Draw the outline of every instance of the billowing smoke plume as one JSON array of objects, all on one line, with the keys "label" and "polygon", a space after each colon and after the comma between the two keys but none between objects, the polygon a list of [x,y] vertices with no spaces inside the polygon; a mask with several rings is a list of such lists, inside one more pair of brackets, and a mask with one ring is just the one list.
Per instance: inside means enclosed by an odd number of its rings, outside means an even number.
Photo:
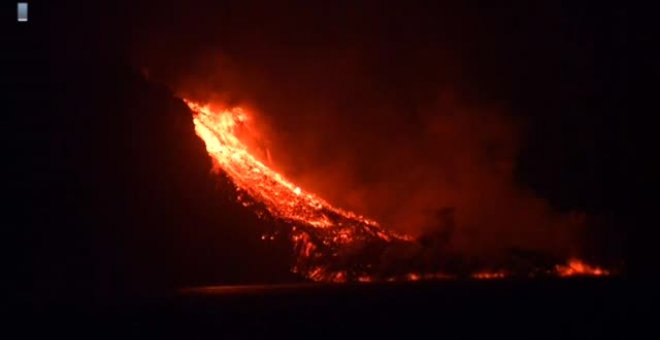
[{"label": "billowing smoke plume", "polygon": [[[575,250],[576,238],[583,222],[581,215],[556,213],[546,202],[517,180],[515,174],[519,150],[525,139],[525,120],[513,114],[497,83],[493,83],[491,74],[480,76],[479,70],[489,70],[489,55],[475,56],[474,44],[490,45],[487,30],[466,29],[476,18],[438,18],[418,13],[414,22],[392,12],[384,16],[346,15],[341,23],[328,22],[319,12],[303,13],[298,23],[283,19],[291,16],[268,16],[266,9],[223,16],[215,28],[198,24],[213,32],[191,42],[171,34],[148,40],[136,53],[136,59],[146,70],[186,97],[226,105],[241,105],[259,118],[263,152],[272,157],[272,166],[306,189],[316,193],[338,206],[357,211],[377,220],[387,227],[420,237],[440,238],[447,249],[473,254],[496,254],[513,249],[530,249],[565,257]],[[170,49],[168,58],[162,55],[163,46],[174,43],[179,49]],[[195,32],[204,30],[195,25]]]}]

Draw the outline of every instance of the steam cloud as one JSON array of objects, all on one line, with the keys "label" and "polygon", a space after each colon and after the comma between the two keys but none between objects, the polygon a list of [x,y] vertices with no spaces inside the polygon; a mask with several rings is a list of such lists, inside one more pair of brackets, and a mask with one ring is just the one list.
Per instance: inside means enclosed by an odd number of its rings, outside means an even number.
[{"label": "steam cloud", "polygon": [[[280,21],[280,15],[268,16],[266,8],[239,19],[225,17],[221,31],[202,22],[193,31],[210,30],[209,41],[190,41],[169,35],[155,39],[147,32],[148,42],[136,51],[136,61],[184,96],[203,101],[242,106],[257,116],[264,143],[273,158],[273,167],[283,172],[294,182],[339,206],[360,212],[381,222],[384,226],[417,236],[434,235],[445,239],[446,247],[457,252],[494,255],[512,248],[534,249],[562,257],[576,251],[577,236],[584,219],[580,214],[559,214],[516,179],[515,174],[518,152],[525,135],[525,121],[512,115],[505,99],[492,99],[497,90],[490,89],[469,71],[485,62],[463,57],[468,45],[483,33],[457,31],[457,20],[433,21],[430,17],[415,24],[396,17],[347,17],[341,28],[323,20],[319,13],[305,13],[303,25],[317,22],[311,32],[297,32],[294,23]],[[173,44],[179,48],[168,50],[168,59],[160,54],[166,44]],[[250,23],[258,23],[263,29],[254,28]],[[429,30],[428,25],[445,25]]]}]

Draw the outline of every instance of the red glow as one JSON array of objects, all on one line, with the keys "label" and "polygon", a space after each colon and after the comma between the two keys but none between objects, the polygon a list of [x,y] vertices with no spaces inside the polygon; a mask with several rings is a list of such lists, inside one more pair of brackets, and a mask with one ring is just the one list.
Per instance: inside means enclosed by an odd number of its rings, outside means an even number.
[{"label": "red glow", "polygon": [[[372,282],[377,278],[372,274],[381,257],[372,255],[359,257],[354,255],[368,245],[379,244],[385,246],[395,243],[412,244],[414,240],[411,236],[398,234],[383,228],[379,223],[360,214],[333,206],[320,197],[296,185],[258,159],[250,148],[248,139],[254,132],[251,126],[252,117],[239,107],[215,110],[208,106],[184,100],[194,113],[195,132],[205,143],[207,151],[213,160],[215,170],[224,172],[233,182],[239,192],[238,201],[247,207],[257,202],[264,206],[270,215],[283,221],[291,227],[290,238],[299,257],[292,270],[314,281],[345,282]],[[577,259],[571,259],[567,265],[556,265],[554,274],[561,276],[587,275],[598,276],[609,275],[609,271],[588,265]],[[393,276],[377,277],[389,281],[415,281],[423,279],[444,279],[453,277],[439,273],[426,273],[410,272]],[[475,279],[502,279],[508,276],[504,271],[481,271],[470,275]],[[351,262],[335,265],[344,258],[350,258]],[[263,235],[261,240],[273,240],[274,236]]]},{"label": "red glow", "polygon": [[605,276],[610,274],[610,272],[601,268],[594,266],[589,265],[582,261],[574,258],[570,259],[566,265],[557,265],[556,270],[557,274],[562,277],[575,276]]}]

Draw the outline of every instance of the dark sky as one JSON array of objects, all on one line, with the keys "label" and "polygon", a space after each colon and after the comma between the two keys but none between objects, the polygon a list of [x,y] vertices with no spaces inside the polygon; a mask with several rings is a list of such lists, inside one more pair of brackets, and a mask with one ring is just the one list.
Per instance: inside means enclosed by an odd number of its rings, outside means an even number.
[{"label": "dark sky", "polygon": [[[30,4],[30,23],[12,27],[3,63],[10,66],[4,92],[10,94],[9,142],[11,159],[8,169],[13,200],[10,228],[19,241],[10,251],[16,260],[16,284],[33,300],[57,299],[61,291],[85,293],[87,298],[106,298],[116,293],[215,282],[286,281],[286,255],[279,245],[264,247],[254,239],[268,226],[217,192],[228,186],[208,176],[209,162],[192,130],[187,110],[173,95],[182,93],[201,100],[218,99],[254,107],[275,132],[271,146],[291,176],[350,207],[351,201],[314,177],[322,170],[351,185],[353,195],[370,197],[384,185],[383,177],[408,185],[405,169],[393,169],[393,157],[421,165],[409,169],[423,179],[452,177],[495,187],[490,192],[516,215],[520,205],[539,199],[554,215],[580,210],[601,222],[585,232],[605,257],[620,257],[628,209],[625,193],[630,173],[625,165],[630,153],[624,98],[627,82],[623,59],[626,52],[625,12],[611,5],[533,4],[524,1],[494,4],[484,1],[441,4],[407,3],[396,6],[383,2],[281,5],[234,2],[189,1],[148,3],[141,1],[100,6],[95,4]],[[461,208],[460,198],[470,202],[469,188],[449,185],[460,194],[447,195],[447,204]],[[421,187],[410,210],[414,216],[429,197]],[[356,208],[377,214],[388,206],[354,204]],[[504,166],[504,177],[485,175]],[[389,191],[388,202],[398,200],[403,194]],[[457,146],[443,151],[435,147],[440,142]],[[535,221],[536,217],[515,215],[515,219]],[[482,213],[467,205],[470,217]],[[362,162],[375,159],[371,168]]]}]

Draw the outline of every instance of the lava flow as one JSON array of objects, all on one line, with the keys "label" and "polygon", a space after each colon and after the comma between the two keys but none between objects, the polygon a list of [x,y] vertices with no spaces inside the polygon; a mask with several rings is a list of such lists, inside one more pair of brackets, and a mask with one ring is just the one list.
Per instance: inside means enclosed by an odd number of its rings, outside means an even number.
[{"label": "lava flow", "polygon": [[556,270],[557,274],[562,277],[575,276],[604,276],[609,275],[609,271],[606,270],[599,267],[589,265],[578,259],[570,259],[566,265],[557,265]]},{"label": "lava flow", "polygon": [[[239,191],[246,193],[249,198],[263,205],[272,216],[285,221],[291,228],[291,237],[298,255],[298,260],[293,270],[315,281],[326,281],[367,280],[377,261],[378,254],[374,254],[374,248],[383,248],[388,243],[411,241],[410,237],[395,234],[380,227],[378,223],[355,213],[334,207],[321,198],[298,187],[270,168],[252,154],[246,144],[237,136],[241,129],[246,128],[250,118],[242,109],[236,108],[214,111],[209,107],[185,100],[190,109],[194,111],[194,122],[196,133],[205,143],[208,152],[218,167],[223,170],[234,183]],[[337,258],[351,259],[349,265],[336,266]],[[250,205],[249,201],[243,200],[244,205]]]},{"label": "lava flow", "polygon": [[[193,119],[196,133],[205,143],[207,151],[212,158],[216,170],[221,170],[231,179],[239,193],[239,202],[246,206],[257,205],[264,208],[270,216],[290,227],[289,234],[297,256],[293,271],[313,281],[352,282],[370,282],[376,280],[398,280],[415,281],[421,279],[447,278],[453,276],[438,273],[438,269],[424,271],[409,265],[402,266],[390,266],[385,259],[402,249],[407,249],[408,253],[419,251],[420,245],[411,236],[397,234],[381,227],[377,222],[350,211],[335,207],[316,195],[306,191],[292,183],[279,173],[270,168],[256,157],[246,142],[245,133],[250,131],[250,117],[244,110],[237,108],[219,110],[184,99],[184,101],[194,113]],[[552,276],[596,275],[609,275],[608,271],[595,267],[591,267],[578,260],[570,260],[567,265],[557,265],[549,271]],[[501,271],[477,271],[469,277],[477,279],[499,279],[510,276]]]}]

